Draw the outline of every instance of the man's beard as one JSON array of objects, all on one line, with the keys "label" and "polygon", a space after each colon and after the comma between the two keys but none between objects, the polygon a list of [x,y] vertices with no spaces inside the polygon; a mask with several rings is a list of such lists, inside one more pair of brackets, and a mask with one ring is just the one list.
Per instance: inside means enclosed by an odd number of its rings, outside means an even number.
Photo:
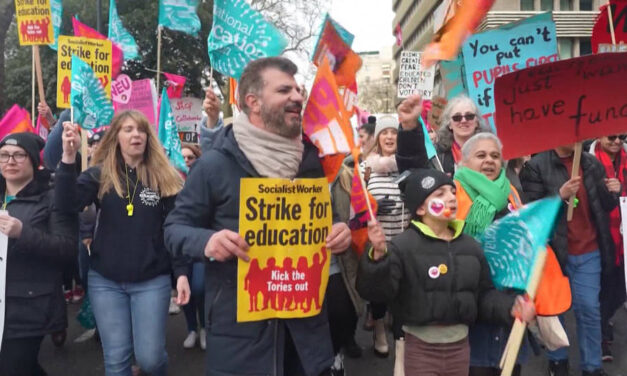
[{"label": "man's beard", "polygon": [[285,120],[286,109],[302,109],[301,105],[294,103],[279,109],[275,109],[262,105],[261,110],[261,118],[265,125],[266,129],[283,137],[292,139],[298,137],[302,132],[301,127],[302,117],[300,116],[293,118],[288,124]]}]

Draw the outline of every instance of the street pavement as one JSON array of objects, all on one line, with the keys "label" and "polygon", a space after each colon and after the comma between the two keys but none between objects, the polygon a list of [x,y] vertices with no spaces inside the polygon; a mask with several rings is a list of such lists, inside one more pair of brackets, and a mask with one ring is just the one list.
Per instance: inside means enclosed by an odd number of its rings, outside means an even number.
[{"label": "street pavement", "polygon": [[[54,347],[49,337],[44,339],[40,355],[40,362],[50,376],[104,376],[103,360],[100,344],[94,339],[78,344],[72,341],[81,334],[82,330],[75,319],[78,305],[69,305],[69,318],[68,339],[62,348]],[[204,368],[204,353],[199,347],[189,350],[183,349],[182,343],[186,336],[186,327],[183,313],[170,316],[168,321],[167,338],[167,348],[170,362],[169,375],[202,376]],[[358,329],[357,340],[364,350],[361,359],[345,359],[347,376],[391,376],[393,367],[393,353],[386,359],[375,357],[372,348],[372,333]],[[627,311],[622,307],[614,317],[615,339],[613,346],[614,363],[604,363],[604,367],[610,376],[627,376]],[[578,362],[579,358],[575,340],[574,321],[573,315],[568,313],[566,327],[572,345],[570,351],[572,376],[579,376]],[[544,356],[533,356],[523,368],[523,376],[546,375],[547,360]],[[394,347],[391,336],[388,342]]]}]

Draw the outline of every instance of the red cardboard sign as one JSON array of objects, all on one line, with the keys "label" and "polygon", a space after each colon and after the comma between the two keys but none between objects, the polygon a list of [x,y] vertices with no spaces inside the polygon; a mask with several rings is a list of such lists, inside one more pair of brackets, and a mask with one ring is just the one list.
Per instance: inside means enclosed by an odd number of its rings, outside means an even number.
[{"label": "red cardboard sign", "polygon": [[627,53],[613,53],[580,57],[528,68],[497,78],[495,86],[496,124],[499,137],[503,143],[503,158],[510,159],[605,135],[627,132]]},{"label": "red cardboard sign", "polygon": [[[606,5],[601,6],[600,11],[592,31],[591,39],[592,53],[607,52],[602,50],[604,49],[608,50],[612,43],[610,26],[609,25],[609,17]],[[627,43],[627,0],[610,0],[610,6],[612,13],[613,22],[616,44],[620,44],[620,42]],[[599,51],[599,46],[601,45],[601,51]]]}]

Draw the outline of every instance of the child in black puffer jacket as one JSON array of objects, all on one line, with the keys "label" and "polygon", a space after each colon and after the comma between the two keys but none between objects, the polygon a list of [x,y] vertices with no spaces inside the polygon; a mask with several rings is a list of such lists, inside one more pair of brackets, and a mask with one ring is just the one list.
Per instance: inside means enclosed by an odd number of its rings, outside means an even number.
[{"label": "child in black puffer jacket", "polygon": [[409,228],[386,244],[382,229],[378,223],[369,223],[369,235],[372,245],[369,251],[362,256],[357,276],[357,289],[364,299],[376,302],[393,302],[398,309],[398,317],[406,334],[405,355],[405,375],[427,374],[454,375],[467,375],[469,366],[468,327],[479,319],[487,321],[511,325],[515,316],[529,322],[535,315],[533,304],[520,297],[514,298],[495,290],[491,280],[489,267],[479,244],[471,237],[462,233],[463,221],[454,220],[457,207],[454,182],[447,175],[436,170],[419,169],[412,172],[402,184],[405,202],[414,218]]}]

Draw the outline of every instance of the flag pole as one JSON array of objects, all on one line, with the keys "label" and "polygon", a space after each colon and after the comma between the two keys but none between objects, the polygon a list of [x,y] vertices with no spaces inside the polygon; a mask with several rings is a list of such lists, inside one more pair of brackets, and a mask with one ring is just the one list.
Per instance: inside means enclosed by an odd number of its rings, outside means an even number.
[{"label": "flag pole", "polygon": [[[581,159],[582,149],[582,142],[577,142],[574,149],[573,164],[571,174],[571,179],[579,176],[580,163]],[[569,199],[568,205],[567,216],[567,221],[569,222],[572,220],[576,195],[572,195]]]},{"label": "flag pole", "polygon": [[34,45],[33,48],[35,67],[39,97],[40,102],[46,102],[45,97],[45,92],[43,83],[43,79],[41,65],[40,53],[38,45]]},{"label": "flag pole", "polygon": [[32,68],[31,73],[32,80],[31,97],[32,101],[31,112],[31,120],[33,128],[35,128],[36,124],[35,111],[35,61],[35,46],[32,46]]},{"label": "flag pole", "polygon": [[606,6],[608,14],[608,23],[609,23],[612,45],[616,45],[616,40],[614,27],[613,20],[613,16],[610,1],[608,0]]},{"label": "flag pole", "polygon": [[156,83],[156,87],[158,93],[159,91],[160,78],[161,66],[161,42],[162,26],[160,25],[159,24],[158,28],[157,59],[157,64]]}]

